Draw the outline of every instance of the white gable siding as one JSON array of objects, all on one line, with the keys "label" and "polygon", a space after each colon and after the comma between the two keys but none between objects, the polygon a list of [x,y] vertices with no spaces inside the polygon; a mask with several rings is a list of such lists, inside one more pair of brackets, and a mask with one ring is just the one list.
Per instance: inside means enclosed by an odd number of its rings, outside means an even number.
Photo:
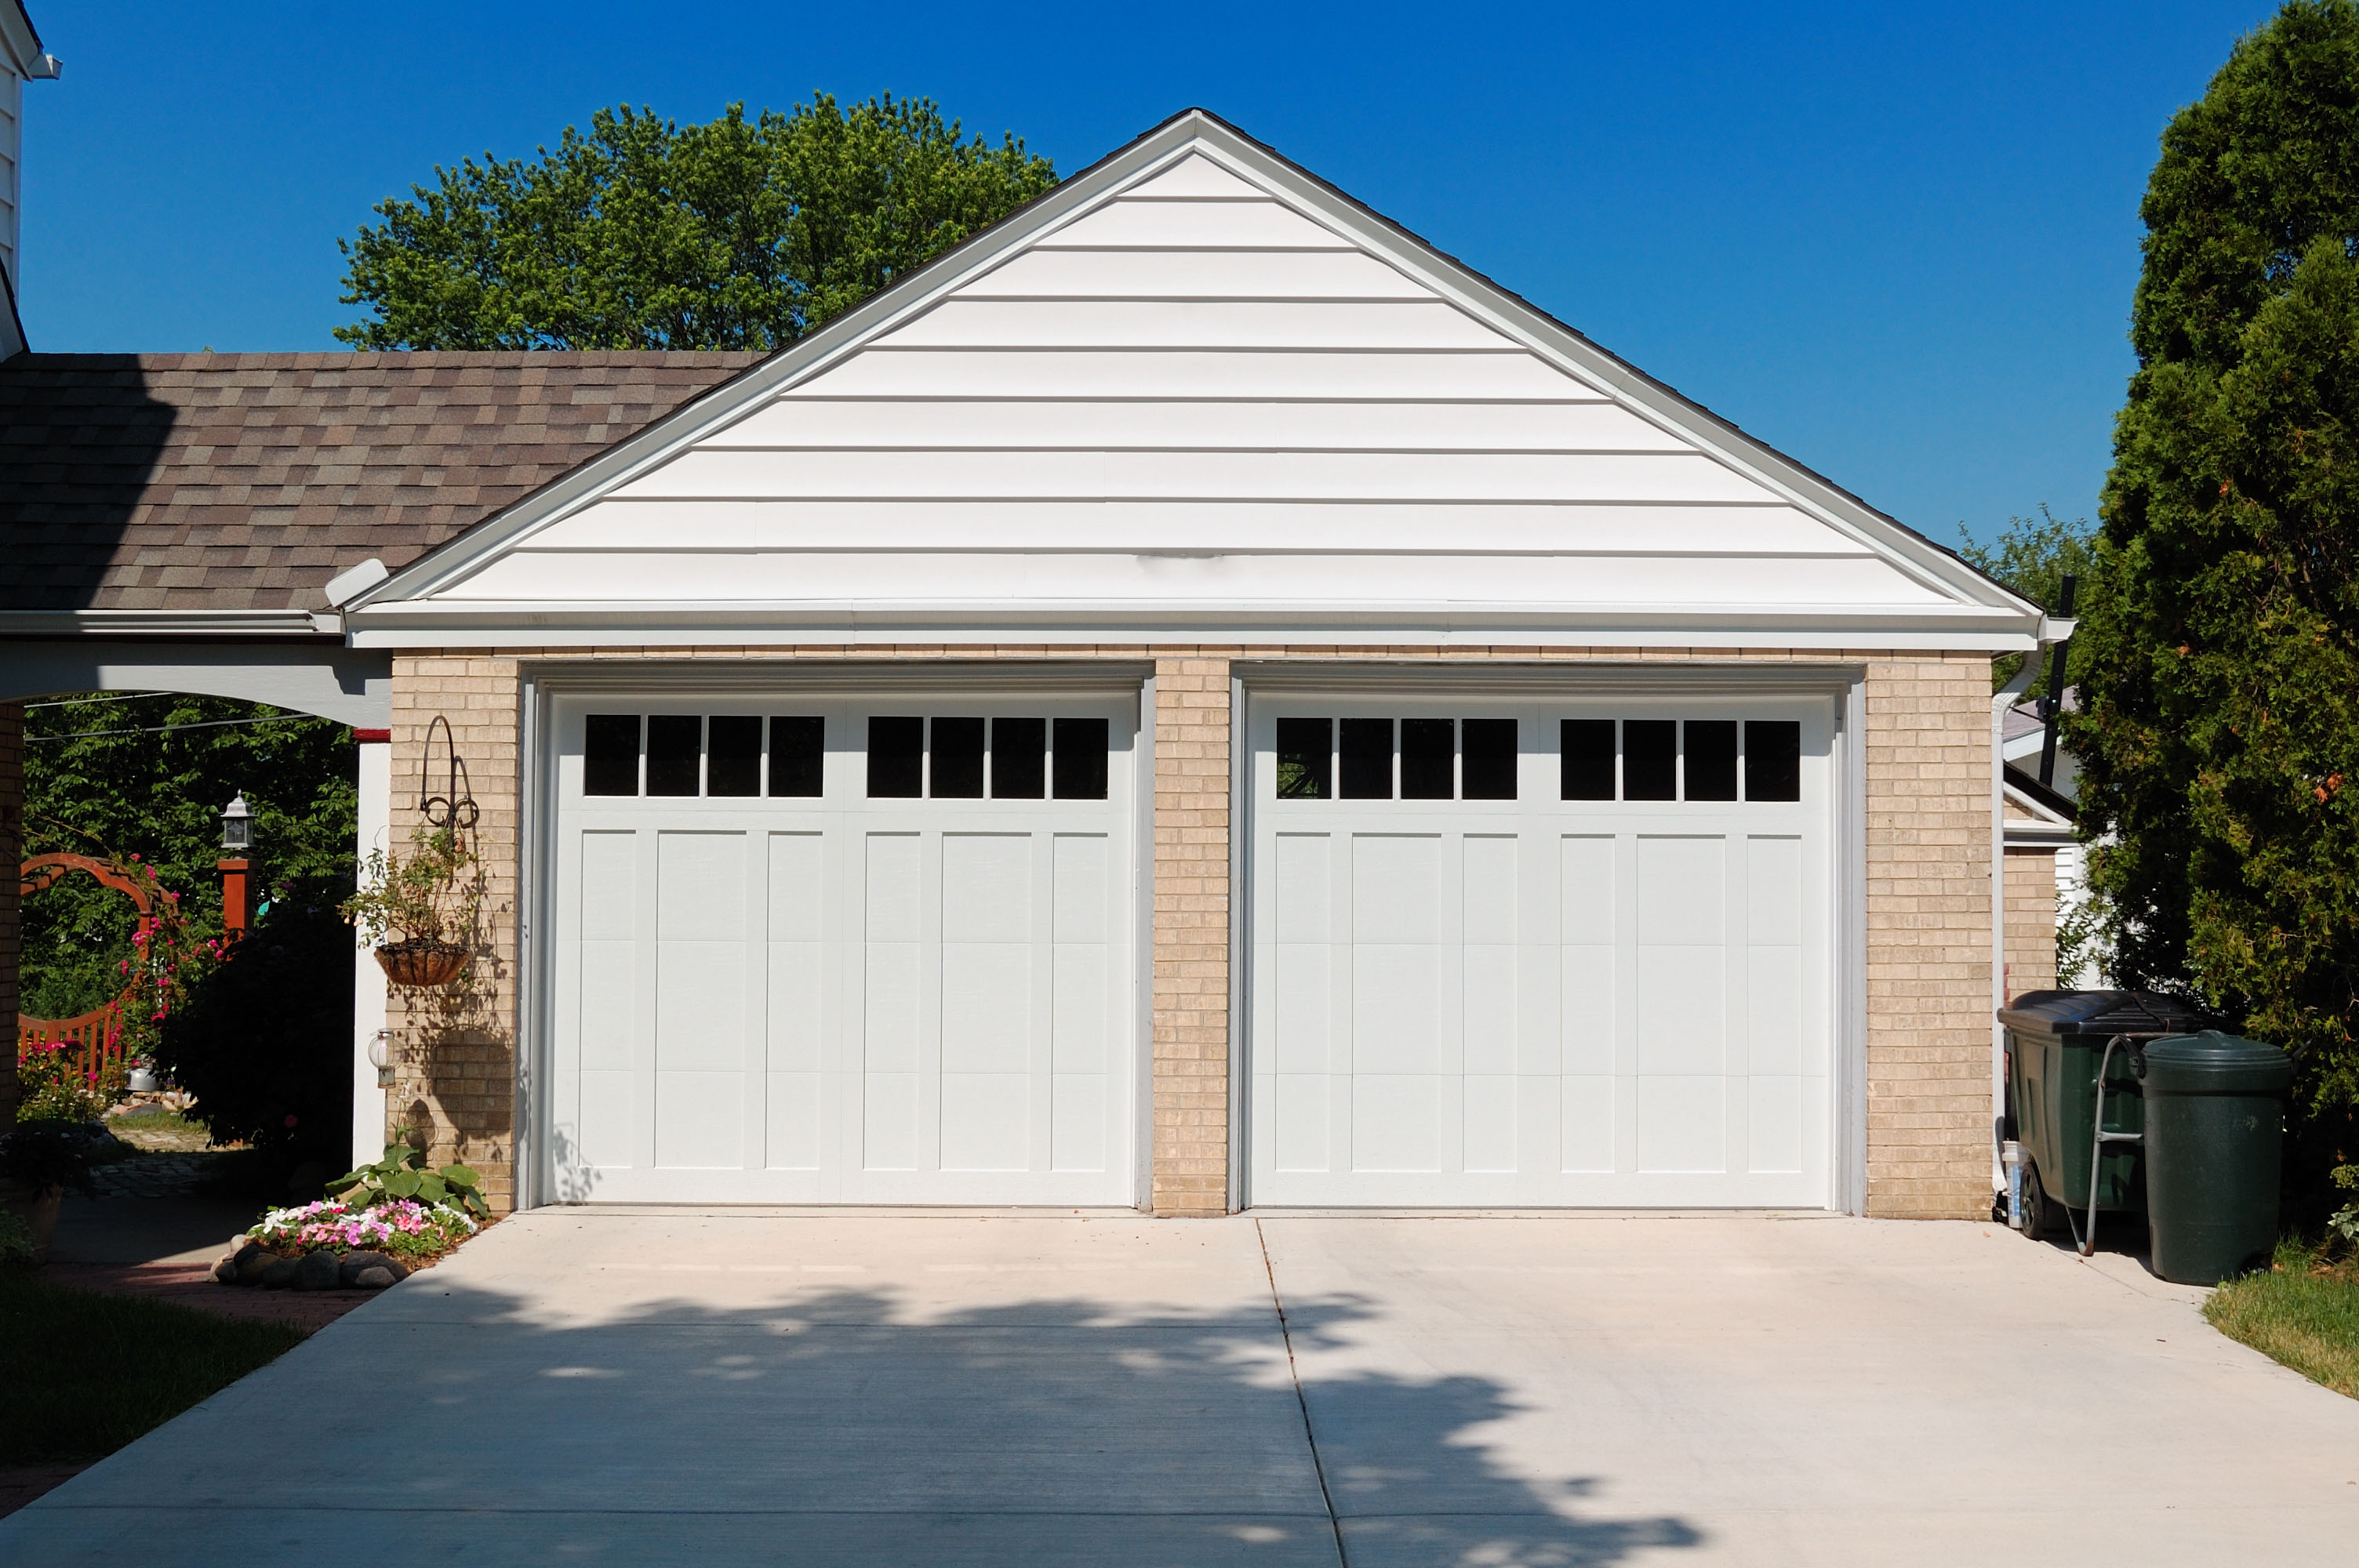
[{"label": "white gable siding", "polygon": [[1525,639],[1758,643],[1779,619],[1835,614],[1837,645],[1881,615],[1920,617],[1971,608],[1927,576],[1602,384],[1587,381],[1438,290],[1407,266],[1198,152],[1088,206],[653,466],[527,532],[409,602],[417,611],[705,611],[823,633],[898,619],[977,636],[1099,637],[1131,614],[1286,633],[1361,613],[1399,635],[1477,636],[1483,616],[1514,617]]},{"label": "white gable siding", "polygon": [[21,301],[21,284],[18,267],[19,240],[22,81],[5,49],[0,49],[0,273]]}]

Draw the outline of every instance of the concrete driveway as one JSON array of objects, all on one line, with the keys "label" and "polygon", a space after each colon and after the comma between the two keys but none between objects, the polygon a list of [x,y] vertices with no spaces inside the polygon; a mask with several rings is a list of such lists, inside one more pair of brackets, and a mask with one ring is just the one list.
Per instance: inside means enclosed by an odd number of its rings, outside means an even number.
[{"label": "concrete driveway", "polygon": [[2084,1262],[1989,1226],[1753,1216],[1405,1218],[1272,1216],[1193,1223],[1112,1216],[556,1212],[524,1215],[322,1331],[290,1355],[0,1524],[0,1562],[27,1564],[349,1562],[1159,1564],[1401,1564],[2214,1563],[2261,1551],[2274,1563],[2348,1563],[2359,1536],[2359,1408],[2215,1336],[2197,1316],[2198,1292],[2157,1284],[2122,1256]]}]

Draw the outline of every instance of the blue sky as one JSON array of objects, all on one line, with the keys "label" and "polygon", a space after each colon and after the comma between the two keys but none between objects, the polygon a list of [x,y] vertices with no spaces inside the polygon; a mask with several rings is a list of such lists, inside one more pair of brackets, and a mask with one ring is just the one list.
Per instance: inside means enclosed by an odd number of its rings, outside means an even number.
[{"label": "blue sky", "polygon": [[30,0],[64,79],[27,88],[24,316],[37,350],[329,349],[343,321],[336,240],[369,219],[372,205],[465,156],[527,154],[600,106],[626,101],[685,121],[709,118],[732,100],[783,107],[812,92],[927,94],[992,138],[1013,129],[1070,172],[1188,104],[1208,107],[1718,412],[1944,543],[1962,521],[1979,537],[2044,502],[2063,516],[2093,515],[2129,357],[2123,332],[2138,261],[2136,206],[2167,116],[2200,93],[2234,39],[2274,9],[2263,0],[2204,4],[1419,6],[1193,4],[1186,6],[718,5],[105,5]]}]

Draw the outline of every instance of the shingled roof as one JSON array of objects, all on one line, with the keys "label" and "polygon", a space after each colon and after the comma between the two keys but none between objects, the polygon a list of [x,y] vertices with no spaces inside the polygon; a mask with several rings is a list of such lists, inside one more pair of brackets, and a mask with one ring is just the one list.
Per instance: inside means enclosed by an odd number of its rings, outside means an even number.
[{"label": "shingled roof", "polygon": [[218,611],[326,608],[321,587],[333,574],[375,556],[397,569],[759,361],[754,352],[20,354],[0,365],[0,610]]}]

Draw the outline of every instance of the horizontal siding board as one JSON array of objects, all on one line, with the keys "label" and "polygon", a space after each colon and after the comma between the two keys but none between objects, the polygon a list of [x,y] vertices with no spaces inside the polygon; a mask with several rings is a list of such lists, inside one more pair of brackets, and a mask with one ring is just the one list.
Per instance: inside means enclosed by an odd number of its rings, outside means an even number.
[{"label": "horizontal siding board", "polygon": [[1515,350],[1519,345],[1443,301],[1428,300],[1390,303],[1235,300],[970,300],[953,297],[876,341],[880,347],[1177,349]]},{"label": "horizontal siding board", "polygon": [[705,442],[705,449],[801,448],[1084,447],[1180,449],[1681,451],[1690,449],[1686,442],[1613,404],[1376,404],[1237,402],[968,401],[832,401],[801,397],[776,402]]},{"label": "horizontal siding board", "polygon": [[1191,154],[1157,176],[1128,188],[1123,194],[1133,197],[1181,198],[1245,198],[1266,199],[1266,193],[1200,154]]},{"label": "horizontal siding board", "polygon": [[878,451],[824,449],[798,452],[789,460],[766,452],[697,449],[614,492],[631,498],[936,497],[948,501],[995,497],[1061,497],[1321,500],[1774,502],[1775,494],[1709,458],[1689,453],[1621,454],[1034,450]]},{"label": "horizontal siding board", "polygon": [[1923,608],[1940,601],[1879,559],[1695,558],[1358,554],[1210,555],[1084,552],[1049,553],[746,551],[739,554],[514,552],[439,597],[446,600],[559,598],[580,602],[989,603],[1063,601],[1105,607],[1125,602],[1296,605],[1563,604],[1569,608],[1640,606],[1704,609],[1788,604],[1828,608]]},{"label": "horizontal siding board", "polygon": [[1869,556],[1869,549],[1791,507],[1491,505],[1323,503],[1201,505],[1189,503],[963,502],[951,506],[930,501],[691,503],[607,499],[532,535],[527,548],[566,550],[676,549],[955,549],[1247,550],[1504,550],[1592,554]]},{"label": "horizontal siding board", "polygon": [[1357,352],[1071,351],[1058,352],[937,350],[878,351],[871,349],[798,384],[796,393],[826,395],[886,395],[1058,397],[1212,396],[1326,398],[1373,397],[1560,398],[1588,395],[1583,384],[1530,354]]},{"label": "horizontal siding board", "polygon": [[1037,250],[1022,254],[960,290],[954,297],[1321,299],[1380,298],[1430,298],[1430,292],[1389,265],[1356,251],[1299,251]]},{"label": "horizontal siding board", "polygon": [[1041,243],[1054,247],[1108,245],[1232,249],[1256,246],[1329,249],[1354,249],[1346,239],[1276,202],[1192,202],[1115,200],[1056,230]]}]

